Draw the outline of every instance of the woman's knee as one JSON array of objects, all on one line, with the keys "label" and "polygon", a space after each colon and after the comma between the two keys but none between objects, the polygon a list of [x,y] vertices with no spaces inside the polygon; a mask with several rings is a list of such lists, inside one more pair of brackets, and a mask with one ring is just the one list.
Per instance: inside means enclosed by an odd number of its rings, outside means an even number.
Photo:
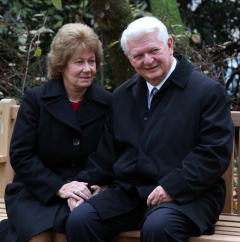
[{"label": "woman's knee", "polygon": [[52,232],[50,231],[46,231],[44,232],[43,232],[33,237],[28,241],[31,242],[43,242],[41,241],[48,242],[52,242]]},{"label": "woman's knee", "polygon": [[67,242],[67,239],[65,234],[57,233],[58,232],[53,232],[53,242]]}]

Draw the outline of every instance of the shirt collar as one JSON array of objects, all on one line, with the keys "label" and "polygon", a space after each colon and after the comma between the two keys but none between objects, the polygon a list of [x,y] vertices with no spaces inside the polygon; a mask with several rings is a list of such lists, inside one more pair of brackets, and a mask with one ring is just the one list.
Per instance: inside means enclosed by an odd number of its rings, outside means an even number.
[{"label": "shirt collar", "polygon": [[159,91],[160,89],[166,81],[168,78],[172,73],[176,67],[177,62],[175,58],[174,57],[173,63],[170,69],[170,70],[167,75],[159,85],[155,86],[152,85],[146,81],[146,82],[148,89],[148,95],[149,95],[154,87],[156,87]]}]

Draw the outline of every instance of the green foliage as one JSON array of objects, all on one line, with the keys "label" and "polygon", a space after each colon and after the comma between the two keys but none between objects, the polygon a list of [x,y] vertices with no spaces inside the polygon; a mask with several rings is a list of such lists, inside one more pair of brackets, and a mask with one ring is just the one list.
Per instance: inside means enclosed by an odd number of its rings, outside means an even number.
[{"label": "green foliage", "polygon": [[[1,81],[0,90],[3,96],[8,96],[15,97],[20,100],[26,88],[32,87],[36,85],[40,85],[46,81],[46,76],[47,72],[46,67],[46,56],[48,52],[51,41],[56,31],[64,24],[70,22],[78,22],[84,18],[84,5],[79,5],[79,1],[73,0],[62,6],[62,1],[58,0],[18,0],[8,1],[0,0],[0,35],[0,61]],[[88,5],[88,0],[83,3]],[[88,16],[92,16],[90,10]]]},{"label": "green foliage", "polygon": [[[0,97],[14,97],[20,101],[25,90],[43,83],[47,80],[46,58],[52,39],[56,32],[63,24],[71,22],[83,22],[95,28],[94,24],[93,10],[90,1],[86,0],[83,1],[73,0],[66,2],[59,0],[14,0],[12,1],[0,0],[1,5],[0,10],[0,68],[1,74]],[[99,83],[109,89],[113,90],[114,84],[112,83],[113,77],[110,64],[105,64],[98,72],[96,78]],[[139,2],[135,4],[130,1],[131,7],[136,17],[146,13],[147,4]],[[104,50],[105,60],[108,60],[108,49]],[[112,43],[110,48],[117,44],[117,41]],[[95,31],[100,33],[98,27]]]},{"label": "green foliage", "polygon": [[62,10],[62,4],[61,0],[52,0],[53,5],[59,10]]},{"label": "green foliage", "polygon": [[[0,0],[0,72],[1,76],[0,87],[0,98],[8,96],[18,98],[20,101],[25,89],[36,85],[40,85],[46,81],[46,56],[48,52],[51,41],[56,32],[63,24],[71,22],[83,22],[94,28],[103,42],[103,46],[107,46],[104,53],[106,63],[99,71],[96,78],[99,83],[109,89],[114,89],[113,76],[111,69],[112,60],[109,56],[109,52],[111,48],[116,48],[118,40],[113,40],[112,44],[106,45],[105,41],[102,37],[101,30],[94,21],[94,15],[92,7],[92,0],[86,0],[82,1],[76,0],[63,1],[59,0]],[[238,1],[217,0],[201,1],[193,11],[191,8],[192,0],[178,0],[178,4],[184,24],[173,23],[168,19],[164,17],[164,22],[170,29],[176,45],[175,53],[178,51],[187,55],[196,68],[208,75],[225,83],[229,94],[232,100],[233,108],[237,110],[239,105],[240,75],[239,67],[240,59],[240,47],[238,35],[239,33],[240,19],[238,15],[239,10]],[[150,10],[150,2],[160,3],[161,0],[154,1],[146,0],[129,0],[129,5],[135,19],[136,18],[152,14]],[[168,1],[162,0],[165,5],[161,5],[162,9],[169,6]],[[186,44],[181,40],[187,37],[190,42]],[[184,26],[186,33],[179,33],[178,29],[183,29]]]},{"label": "green foliage", "polygon": [[136,18],[148,15],[152,15],[148,10],[148,5],[144,0],[143,2],[139,1],[135,2],[136,3],[131,3],[131,1],[129,1],[130,8],[134,18],[136,19]]}]

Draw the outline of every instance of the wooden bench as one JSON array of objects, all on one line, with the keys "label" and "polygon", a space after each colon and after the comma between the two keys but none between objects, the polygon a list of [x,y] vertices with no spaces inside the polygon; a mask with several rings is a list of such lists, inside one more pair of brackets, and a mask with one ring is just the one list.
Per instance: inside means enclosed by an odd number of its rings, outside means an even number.
[{"label": "wooden bench", "polygon": [[[214,241],[223,242],[240,241],[240,207],[238,201],[240,201],[240,185],[237,180],[240,175],[240,169],[234,173],[234,160],[240,168],[240,131],[239,133],[240,125],[240,112],[236,112],[232,111],[232,118],[235,128],[234,148],[233,149],[231,163],[227,171],[224,175],[224,178],[226,182],[227,191],[227,195],[224,209],[216,226],[216,231],[214,235],[203,235],[199,237],[192,237],[186,241],[190,242],[209,242]],[[19,107],[13,99],[2,99],[0,102],[0,221],[7,218],[4,201],[4,192],[6,185],[12,181],[13,175],[13,171],[10,164],[9,155],[9,145],[17,114]],[[111,242],[140,242],[140,231],[130,231],[121,233]],[[237,184],[236,189],[236,196],[233,198],[234,191],[235,187],[234,184]]]}]

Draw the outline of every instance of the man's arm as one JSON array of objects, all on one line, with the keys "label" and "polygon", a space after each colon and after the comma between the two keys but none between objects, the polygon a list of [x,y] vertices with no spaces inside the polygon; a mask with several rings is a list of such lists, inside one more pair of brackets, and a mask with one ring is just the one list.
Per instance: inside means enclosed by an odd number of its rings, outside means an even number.
[{"label": "man's arm", "polygon": [[182,167],[174,169],[168,174],[159,180],[158,183],[174,200],[180,203],[186,203],[208,190],[213,184],[217,182],[227,169],[229,165],[231,157],[233,137],[233,127],[230,110],[229,100],[224,87],[220,84],[215,86],[212,90],[205,90],[209,92],[204,107],[201,112],[201,116],[199,121],[200,129],[198,137],[198,143],[185,158],[182,162]]}]

